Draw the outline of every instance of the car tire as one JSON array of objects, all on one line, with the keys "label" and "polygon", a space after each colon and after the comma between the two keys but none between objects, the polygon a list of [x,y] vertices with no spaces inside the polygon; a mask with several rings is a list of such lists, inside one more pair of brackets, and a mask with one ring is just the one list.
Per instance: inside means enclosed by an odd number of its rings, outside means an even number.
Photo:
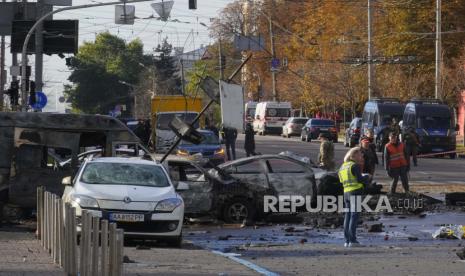
[{"label": "car tire", "polygon": [[306,143],[307,142],[311,142],[311,139],[308,135],[308,133],[305,138]]},{"label": "car tire", "polygon": [[244,220],[249,221],[254,221],[256,213],[255,208],[246,200],[242,198],[235,198],[225,203],[223,210],[223,219],[228,223],[243,223]]},{"label": "car tire", "polygon": [[164,240],[166,244],[170,247],[176,248],[180,248],[181,247],[183,238],[182,237],[182,232],[179,236],[171,238],[166,238],[168,239]]}]

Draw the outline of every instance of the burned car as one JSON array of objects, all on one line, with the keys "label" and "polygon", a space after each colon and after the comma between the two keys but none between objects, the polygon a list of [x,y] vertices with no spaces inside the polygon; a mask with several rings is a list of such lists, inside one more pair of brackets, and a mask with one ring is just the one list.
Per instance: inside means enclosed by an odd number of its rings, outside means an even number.
[{"label": "burned car", "polygon": [[[0,203],[9,202],[23,208],[34,208],[36,204],[36,187],[43,186],[47,190],[61,196],[63,189],[61,182],[63,178],[74,174],[79,164],[79,153],[91,148],[98,148],[102,150],[102,155],[108,157],[115,156],[117,149],[124,145],[137,149],[144,149],[139,140],[123,123],[110,116],[66,114],[42,113],[10,112],[0,112]],[[70,165],[60,166],[60,161],[70,159]]]},{"label": "burned car", "polygon": [[270,154],[244,158],[229,162],[209,170],[205,169],[195,162],[186,159],[172,158],[165,164],[168,168],[173,182],[179,186],[178,192],[184,199],[186,216],[197,216],[209,214],[230,223],[241,223],[245,220],[251,221],[265,216],[263,209],[265,195],[277,196],[286,195],[316,196],[316,183],[313,171],[310,165],[290,157],[282,155],[274,155]]}]

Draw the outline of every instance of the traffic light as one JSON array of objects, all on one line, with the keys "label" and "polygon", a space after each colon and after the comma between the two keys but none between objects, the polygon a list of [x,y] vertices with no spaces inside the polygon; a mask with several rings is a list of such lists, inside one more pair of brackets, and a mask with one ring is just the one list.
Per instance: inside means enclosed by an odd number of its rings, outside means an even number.
[{"label": "traffic light", "polygon": [[30,100],[30,105],[34,105],[36,102],[36,93],[35,88],[36,90],[35,83],[34,81],[30,81],[29,90],[30,99],[29,102]]},{"label": "traffic light", "polygon": [[189,9],[197,9],[197,0],[189,0]]}]

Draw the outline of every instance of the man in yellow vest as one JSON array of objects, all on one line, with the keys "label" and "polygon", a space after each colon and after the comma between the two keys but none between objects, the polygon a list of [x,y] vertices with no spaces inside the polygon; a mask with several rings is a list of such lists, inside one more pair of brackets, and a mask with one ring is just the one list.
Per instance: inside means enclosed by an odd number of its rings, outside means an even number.
[{"label": "man in yellow vest", "polygon": [[401,178],[402,185],[406,193],[410,192],[409,191],[408,175],[409,167],[409,158],[407,157],[407,153],[403,143],[398,141],[398,134],[392,131],[389,136],[390,141],[386,145],[384,149],[384,159],[385,168],[389,177],[393,179],[390,189],[390,193],[393,194],[395,193],[399,177]]},{"label": "man in yellow vest", "polygon": [[356,202],[361,200],[361,196],[363,195],[364,187],[369,184],[371,176],[369,175],[362,175],[362,167],[364,160],[360,147],[355,147],[348,151],[344,158],[344,162],[338,173],[340,182],[342,183],[344,191],[344,208],[348,209],[345,213],[344,226],[345,247],[358,247],[362,246],[358,241],[356,237],[356,228],[358,224],[359,214],[361,210],[357,210],[357,206],[361,206]]}]

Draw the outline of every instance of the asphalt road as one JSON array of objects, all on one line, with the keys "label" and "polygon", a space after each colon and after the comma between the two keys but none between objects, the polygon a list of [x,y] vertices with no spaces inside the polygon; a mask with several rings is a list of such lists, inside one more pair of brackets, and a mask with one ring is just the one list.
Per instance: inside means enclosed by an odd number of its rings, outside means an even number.
[{"label": "asphalt road", "polygon": [[[465,159],[455,159],[453,160],[448,157],[429,157],[427,158],[420,158],[418,162],[418,167],[412,167],[410,173],[410,181],[412,185],[425,186],[429,186],[429,189],[437,193],[442,193],[440,185],[459,186],[459,191],[465,191]],[[314,140],[310,142],[304,142],[300,141],[300,137],[285,138],[278,136],[261,136],[255,135],[256,145],[256,152],[266,154],[279,153],[283,151],[291,151],[301,155],[307,156],[316,162],[320,145],[319,141]],[[343,143],[341,142],[335,144],[335,160],[337,165],[341,165],[345,154],[349,148],[344,147]],[[382,166],[378,166],[375,173],[374,180],[379,183],[387,185],[390,181],[386,174],[385,170]],[[238,158],[246,155],[243,149],[244,140],[244,135],[239,135],[236,145]],[[378,153],[379,162],[381,162],[381,153]],[[445,189],[443,192],[450,191]]]}]

